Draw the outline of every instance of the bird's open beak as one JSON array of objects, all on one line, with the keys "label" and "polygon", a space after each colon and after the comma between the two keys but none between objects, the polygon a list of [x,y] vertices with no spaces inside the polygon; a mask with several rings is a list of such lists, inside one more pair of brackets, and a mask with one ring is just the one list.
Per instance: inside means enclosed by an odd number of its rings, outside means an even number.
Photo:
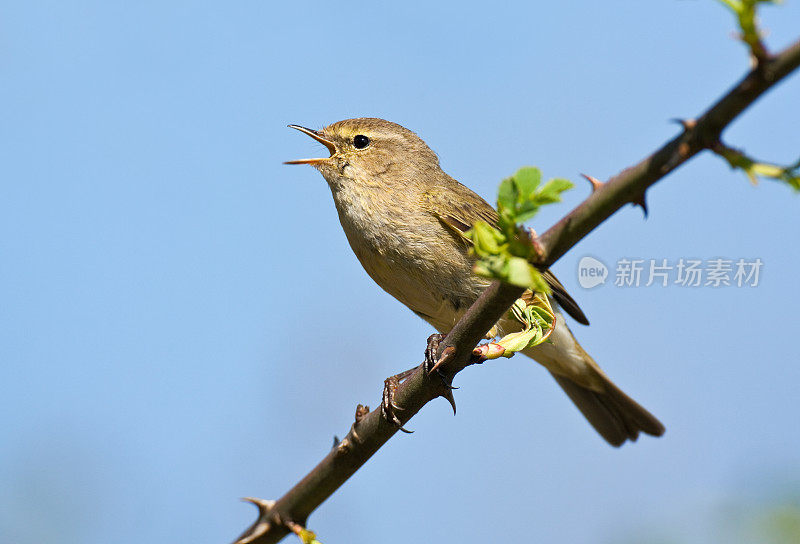
[{"label": "bird's open beak", "polygon": [[[306,134],[324,145],[329,151],[331,156],[335,155],[336,149],[333,142],[323,137],[321,133],[317,131],[297,125],[292,124],[287,127],[298,130]],[[283,164],[309,164],[313,165],[328,160],[328,158],[312,158],[287,161]]]}]

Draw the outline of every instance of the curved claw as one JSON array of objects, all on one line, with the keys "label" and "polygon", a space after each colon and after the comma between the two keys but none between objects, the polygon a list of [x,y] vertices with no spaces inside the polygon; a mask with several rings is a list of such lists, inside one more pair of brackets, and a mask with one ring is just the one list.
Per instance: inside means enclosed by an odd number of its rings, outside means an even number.
[{"label": "curved claw", "polygon": [[394,412],[394,409],[398,409],[398,407],[392,403],[389,405],[393,408],[388,410],[384,404],[381,405],[381,413],[383,418],[392,423],[401,431],[408,434],[411,434],[415,431],[408,430],[404,428],[402,423],[399,419]]},{"label": "curved claw", "polygon": [[442,358],[437,359],[437,354],[440,343],[445,338],[445,334],[436,333],[429,336],[427,340],[427,345],[425,351],[425,371],[429,374],[438,368],[439,365],[444,357],[445,353],[442,354]]},{"label": "curved claw", "polygon": [[397,377],[403,374],[387,378],[384,383],[384,388],[382,396],[381,409],[381,414],[383,418],[392,423],[401,431],[408,434],[414,433],[413,432],[404,428],[402,423],[396,415],[394,410],[400,410],[402,409],[393,402],[393,395],[399,383],[399,378]]},{"label": "curved claw", "polygon": [[433,334],[428,339],[428,344],[425,353],[424,369],[429,376],[435,372],[438,376],[445,391],[440,395],[448,401],[453,409],[454,416],[456,412],[456,406],[454,397],[452,391],[459,388],[452,386],[452,379],[443,371],[442,366],[454,357],[456,349],[452,346],[449,346],[444,349],[441,356],[437,359],[438,348],[445,335],[441,334]]},{"label": "curved claw", "polygon": [[437,369],[437,374],[439,377],[443,386],[449,390],[455,390],[460,388],[453,386],[445,373],[439,369]]}]

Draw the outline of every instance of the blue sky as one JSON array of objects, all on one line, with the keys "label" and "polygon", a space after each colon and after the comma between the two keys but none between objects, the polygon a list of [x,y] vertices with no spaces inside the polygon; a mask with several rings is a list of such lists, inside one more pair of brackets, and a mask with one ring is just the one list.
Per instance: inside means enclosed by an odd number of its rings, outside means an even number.
[{"label": "blue sky", "polygon": [[[349,250],[324,181],[312,168],[282,166],[281,161],[320,153],[320,145],[285,127],[290,123],[316,127],[356,115],[388,118],[416,131],[439,154],[443,169],[493,202],[498,181],[526,163],[578,183],[562,204],[543,211],[533,224],[543,231],[589,193],[578,173],[606,178],[643,157],[677,132],[668,119],[696,115],[736,81],[748,67],[745,49],[730,37],[735,21],[714,2],[698,1],[531,3],[416,3],[8,2],[0,9],[0,281],[0,540],[7,542],[98,542],[232,541],[255,517],[239,496],[278,497],[306,473],[349,428],[356,403],[377,405],[383,378],[419,362],[430,328],[371,282]],[[649,191],[650,218],[627,206],[579,244],[553,268],[592,320],[592,327],[572,326],[581,341],[619,385],[663,419],[668,433],[614,450],[595,434],[543,370],[522,356],[468,369],[457,378],[459,414],[454,418],[446,401],[435,401],[408,424],[416,434],[396,437],[309,520],[324,542],[485,541],[513,532],[539,542],[608,543],[647,538],[713,542],[717,520],[734,506],[800,495],[796,335],[800,257],[792,243],[800,225],[800,197],[775,182],[753,186],[717,158],[703,154]],[[621,258],[761,258],[764,264],[758,288],[580,288],[576,262],[586,254],[613,266]],[[726,132],[727,141],[767,160],[797,160],[800,77],[795,76],[762,99]],[[798,38],[800,3],[763,9],[769,44],[777,49]]]}]

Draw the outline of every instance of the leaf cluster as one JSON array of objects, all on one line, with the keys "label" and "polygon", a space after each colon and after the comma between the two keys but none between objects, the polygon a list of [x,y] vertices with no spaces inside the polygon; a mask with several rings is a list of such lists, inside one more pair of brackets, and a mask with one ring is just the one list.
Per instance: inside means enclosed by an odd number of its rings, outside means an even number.
[{"label": "leaf cluster", "polygon": [[555,315],[546,294],[536,293],[531,301],[526,302],[521,299],[517,300],[511,309],[512,314],[525,325],[522,331],[508,334],[496,342],[505,349],[503,356],[510,357],[516,352],[538,345],[547,340],[554,329],[555,321]]},{"label": "leaf cluster", "polygon": [[531,263],[536,257],[535,246],[529,232],[520,225],[533,218],[542,206],[562,201],[560,194],[574,186],[569,180],[557,178],[552,179],[543,184],[540,169],[533,167],[520,168],[513,176],[502,180],[498,192],[497,209],[499,216],[497,229],[483,221],[476,222],[466,235],[473,243],[472,251],[477,258],[474,269],[478,275],[499,280],[519,286],[528,288],[538,293],[550,294],[550,289],[538,269]]}]

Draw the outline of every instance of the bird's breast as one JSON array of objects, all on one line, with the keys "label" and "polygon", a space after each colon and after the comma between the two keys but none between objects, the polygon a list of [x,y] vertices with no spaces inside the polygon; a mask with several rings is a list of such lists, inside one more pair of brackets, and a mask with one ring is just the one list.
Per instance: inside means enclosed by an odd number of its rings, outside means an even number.
[{"label": "bird's breast", "polygon": [[341,224],[351,247],[365,270],[379,286],[440,330],[448,330],[480,293],[484,283],[471,274],[471,263],[464,249],[436,218],[420,207],[408,206],[414,199],[394,199],[389,195],[375,195],[364,189],[351,188],[334,191],[334,197]]}]

